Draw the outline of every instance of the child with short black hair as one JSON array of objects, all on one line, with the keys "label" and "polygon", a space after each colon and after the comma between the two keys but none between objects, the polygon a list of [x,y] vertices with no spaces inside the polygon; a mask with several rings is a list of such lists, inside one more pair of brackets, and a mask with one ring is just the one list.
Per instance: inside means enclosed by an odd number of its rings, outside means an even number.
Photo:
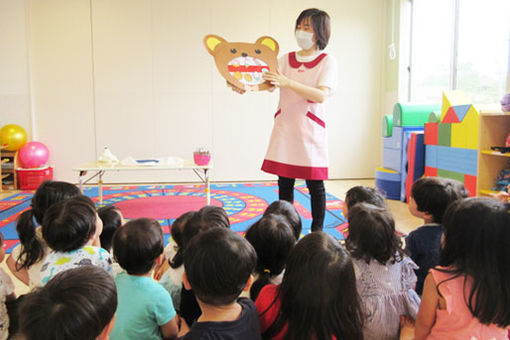
[{"label": "child with short black hair", "polygon": [[[0,340],[4,340],[8,338],[9,334],[9,328],[10,322],[8,313],[6,305],[6,302],[10,301],[14,301],[16,297],[14,290],[14,284],[10,276],[0,267]],[[5,255],[4,240],[4,236],[0,231],[0,264],[4,259]]]},{"label": "child with short black hair", "polygon": [[82,194],[76,185],[65,182],[46,180],[37,189],[31,201],[30,209],[21,213],[16,222],[16,228],[20,242],[12,251],[6,262],[11,272],[21,281],[32,289],[42,285],[40,271],[45,259],[49,251],[48,247],[43,238],[41,227],[44,215],[51,205],[69,198],[79,196]]},{"label": "child with short black hair", "polygon": [[41,280],[44,285],[54,276],[58,273],[78,266],[89,265],[97,265],[112,274],[112,262],[110,254],[104,249],[92,245],[97,241],[102,230],[102,222],[97,214],[93,201],[87,196],[80,195],[57,203],[51,206],[45,213],[42,226],[42,234],[51,251],[46,258],[41,270]]},{"label": "child with short black hair", "polygon": [[351,258],[339,242],[329,235],[323,232],[314,232],[303,237],[296,245],[290,253],[283,280],[280,286],[266,285],[261,291],[256,301],[263,339],[289,339],[298,340],[321,339],[363,339],[362,327],[363,323],[363,316],[359,296],[356,289],[356,279]]},{"label": "child with short black hair", "polygon": [[20,335],[25,339],[30,340],[34,339],[41,340],[106,340],[115,322],[114,316],[117,305],[117,293],[114,281],[108,273],[96,266],[83,266],[61,272],[51,279],[44,287],[37,289],[25,297],[20,306]]},{"label": "child with short black hair", "polygon": [[510,276],[510,205],[488,198],[469,198],[454,202],[448,208],[443,218],[444,232],[444,243],[439,262],[440,266],[431,269],[425,280],[422,300],[416,321],[415,340],[430,339],[507,339],[507,329],[510,325],[510,286],[508,280]]},{"label": "child with short black hair", "polygon": [[[226,229],[230,228],[230,222],[227,213],[223,208],[217,206],[209,205],[201,208],[197,213],[193,215],[183,227],[182,232],[182,247],[179,247],[176,255],[172,260],[173,267],[179,263],[183,263],[184,256],[183,255],[186,248],[193,238],[199,234],[210,229],[217,228],[222,228]],[[191,326],[201,313],[200,307],[195,297],[193,290],[188,290],[183,286],[181,290],[181,304],[179,308],[180,316],[185,319],[186,323]]]},{"label": "child with short black hair", "polygon": [[280,215],[286,218],[289,224],[292,228],[297,242],[300,237],[302,229],[302,223],[301,218],[294,205],[288,201],[282,200],[277,200],[270,204],[266,209],[263,216],[270,215],[268,214]]},{"label": "child with short black hair", "polygon": [[114,340],[139,339],[163,339],[173,338],[177,335],[178,329],[177,317],[170,294],[159,284],[152,279],[152,272],[155,266],[163,260],[163,235],[161,226],[157,221],[147,218],[140,218],[128,222],[116,231],[113,238],[113,250],[115,259],[126,272],[119,273],[115,278],[118,294],[118,306],[115,326],[110,338]]},{"label": "child with short black hair", "polygon": [[357,289],[363,303],[364,313],[366,318],[363,332],[365,340],[393,340],[398,337],[400,324],[400,316],[405,315],[415,318],[421,300],[414,290],[416,276],[413,270],[418,268],[411,259],[404,254],[401,240],[395,233],[395,227],[393,218],[388,210],[368,203],[358,203],[349,210],[349,232],[346,242],[346,247],[353,259],[357,282]]},{"label": "child with short black hair", "polygon": [[343,213],[344,217],[348,219],[348,213],[350,208],[356,204],[362,202],[367,203],[383,208],[387,207],[385,199],[383,195],[376,189],[371,187],[365,186],[356,186],[349,189],[346,194],[344,202]]},{"label": "child with short black hair", "polygon": [[246,232],[245,237],[254,248],[257,254],[257,262],[254,273],[256,278],[250,289],[250,298],[255,301],[260,291],[265,285],[270,284],[280,285],[287,260],[287,259],[296,242],[295,236],[292,229],[284,216],[271,214],[267,214],[252,225]]},{"label": "child with short black hair", "polygon": [[117,207],[113,205],[108,205],[98,209],[97,212],[103,224],[103,229],[100,235],[100,239],[101,247],[109,252],[111,252],[112,241],[114,232],[124,223],[123,216],[121,210]]},{"label": "child with short black hair", "polygon": [[441,237],[443,233],[442,220],[444,213],[449,205],[455,201],[467,197],[467,193],[462,183],[458,181],[450,179],[435,177],[423,177],[414,182],[409,199],[408,207],[411,214],[424,220],[424,225],[413,231],[406,237],[406,251],[414,262],[418,265],[419,269],[415,270],[417,277],[416,292],[420,295],[422,294],[424,281],[430,269],[438,264],[441,245]]},{"label": "child with short black hair", "polygon": [[184,335],[184,339],[260,339],[259,323],[256,309],[254,304],[249,298],[238,298],[242,291],[248,290],[251,282],[251,275],[256,263],[256,253],[252,246],[242,237],[236,233],[226,228],[213,228],[201,233],[191,240],[184,253],[184,259],[185,273],[183,277],[185,287],[194,291],[202,313],[190,329],[188,333]]}]

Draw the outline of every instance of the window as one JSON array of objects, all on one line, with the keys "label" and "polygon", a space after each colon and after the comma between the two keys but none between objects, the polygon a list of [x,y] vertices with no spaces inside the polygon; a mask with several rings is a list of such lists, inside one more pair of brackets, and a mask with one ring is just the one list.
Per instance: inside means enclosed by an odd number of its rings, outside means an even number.
[{"label": "window", "polygon": [[505,93],[509,66],[510,20],[510,0],[412,0],[412,25],[410,81],[410,100],[414,102],[440,102],[443,90],[458,89],[467,93],[475,103],[497,103]]}]

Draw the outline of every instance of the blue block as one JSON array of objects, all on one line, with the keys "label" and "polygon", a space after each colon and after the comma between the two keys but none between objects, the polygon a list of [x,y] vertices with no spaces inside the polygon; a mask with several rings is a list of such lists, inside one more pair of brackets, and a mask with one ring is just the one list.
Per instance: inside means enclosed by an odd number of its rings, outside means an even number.
[{"label": "blue block", "polygon": [[408,161],[407,156],[407,148],[410,137],[412,131],[405,131],[403,137],[403,149],[400,170],[401,168],[401,180],[400,197],[399,197],[402,202],[405,202],[406,198],[405,184],[407,176],[408,170],[407,166]]},{"label": "blue block", "polygon": [[456,148],[443,146],[437,146],[437,168],[441,169],[469,175],[477,176],[477,164],[478,150],[460,148]]},{"label": "blue block", "polygon": [[386,198],[396,200],[400,199],[400,177],[401,179],[400,173],[389,173],[381,171],[376,170],[375,179],[375,185],[378,190],[385,195]]},{"label": "blue block", "polygon": [[383,137],[383,148],[397,148],[401,149],[402,147],[402,138],[405,132],[416,131],[422,131],[425,129],[422,127],[410,127],[394,126],[393,129],[392,136],[390,137]]},{"label": "blue block", "polygon": [[425,166],[435,168],[437,168],[437,161],[438,147],[440,146],[434,145],[425,145]]},{"label": "blue block", "polygon": [[392,170],[399,172],[400,172],[401,168],[402,158],[402,149],[388,148],[383,148],[383,167]]}]

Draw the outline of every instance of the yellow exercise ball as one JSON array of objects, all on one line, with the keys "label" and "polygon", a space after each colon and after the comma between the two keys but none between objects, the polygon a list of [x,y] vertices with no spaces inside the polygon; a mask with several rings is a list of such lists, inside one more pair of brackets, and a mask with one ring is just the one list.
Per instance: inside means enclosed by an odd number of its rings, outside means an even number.
[{"label": "yellow exercise ball", "polygon": [[3,149],[10,151],[15,151],[19,149],[26,143],[27,139],[27,135],[25,131],[21,126],[14,124],[10,124],[3,126],[0,130],[0,145],[6,147]]}]

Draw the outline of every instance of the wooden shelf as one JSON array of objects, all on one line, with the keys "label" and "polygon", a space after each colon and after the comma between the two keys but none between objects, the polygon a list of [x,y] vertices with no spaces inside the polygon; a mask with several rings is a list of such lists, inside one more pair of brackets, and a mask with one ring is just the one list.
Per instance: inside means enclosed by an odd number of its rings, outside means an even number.
[{"label": "wooden shelf", "polygon": [[478,196],[493,196],[499,192],[491,190],[495,185],[496,180],[501,170],[510,168],[510,153],[503,153],[491,150],[490,146],[504,146],[508,133],[510,133],[510,113],[494,112],[483,112],[480,114],[479,143],[478,168],[477,183]]},{"label": "wooden shelf", "polygon": [[1,159],[0,163],[1,169],[0,168],[1,174],[0,179],[1,181],[0,190],[16,190],[18,187],[16,170],[18,166],[17,165],[17,151],[7,151],[2,149],[0,152],[0,159]]}]

